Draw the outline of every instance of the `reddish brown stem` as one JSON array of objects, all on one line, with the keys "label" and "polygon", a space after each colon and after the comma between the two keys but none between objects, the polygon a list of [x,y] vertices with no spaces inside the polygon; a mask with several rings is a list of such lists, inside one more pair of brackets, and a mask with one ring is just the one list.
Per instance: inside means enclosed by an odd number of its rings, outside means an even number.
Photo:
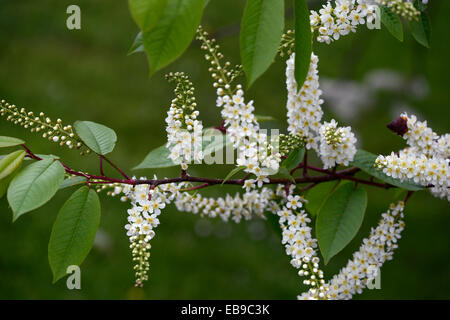
[{"label": "reddish brown stem", "polygon": [[405,205],[411,197],[413,195],[414,191],[408,191],[407,195],[404,201]]},{"label": "reddish brown stem", "polygon": [[189,191],[198,190],[209,186],[209,183],[205,183],[203,184],[189,188],[185,189],[182,190],[184,191]]},{"label": "reddish brown stem", "polygon": [[103,169],[103,155],[100,155],[99,159],[100,173],[103,177],[105,175]]},{"label": "reddish brown stem", "polygon": [[[197,177],[189,176],[183,169],[180,177],[175,178],[155,179],[140,180],[132,179],[115,166],[114,167],[124,175],[125,179],[117,179],[103,175],[94,175],[81,172],[72,169],[62,162],[58,160],[63,166],[68,174],[85,177],[89,184],[110,184],[115,183],[133,185],[149,184],[153,188],[157,186],[170,183],[189,182],[198,182],[203,184],[192,188],[192,190],[203,188],[214,185],[224,184],[235,185],[242,185],[248,177],[248,175],[243,179],[232,179],[224,181],[224,179]],[[363,184],[369,185],[382,188],[389,188],[394,187],[388,184],[378,183],[353,177],[360,169],[355,167],[335,172],[308,165],[306,165],[308,169],[325,174],[320,176],[307,176],[295,178],[295,184],[307,183],[311,184],[305,188],[310,188],[319,183],[337,180],[348,180]],[[292,180],[288,178],[269,178],[269,182],[263,183],[267,185],[278,184],[288,185],[292,183]],[[29,148],[24,145],[23,146],[27,153],[27,156],[38,161],[43,159],[33,154]],[[102,158],[111,163],[105,157]]]}]

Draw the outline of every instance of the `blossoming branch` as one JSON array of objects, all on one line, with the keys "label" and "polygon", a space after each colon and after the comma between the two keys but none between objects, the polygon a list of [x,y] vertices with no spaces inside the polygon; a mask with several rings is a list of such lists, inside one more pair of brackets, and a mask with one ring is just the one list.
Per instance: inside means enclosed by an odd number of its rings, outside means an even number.
[{"label": "blossoming branch", "polygon": [[[329,1],[318,10],[309,10],[304,0],[294,2],[295,30],[284,33],[284,2],[276,0],[248,0],[243,18],[241,34],[241,64],[234,66],[224,58],[216,41],[199,25],[205,4],[204,0],[184,1],[187,8],[174,13],[166,12],[150,28],[134,2],[130,0],[130,10],[141,31],[133,45],[134,51],[146,51],[152,73],[162,68],[181,54],[195,36],[204,51],[216,96],[216,104],[221,116],[215,128],[204,128],[198,108],[194,85],[184,72],[170,72],[166,78],[175,85],[174,96],[169,105],[166,120],[167,142],[149,153],[136,168],[148,170],[164,167],[179,167],[180,176],[165,178],[138,178],[122,169],[106,156],[116,147],[117,135],[113,130],[103,125],[88,121],[78,121],[71,125],[63,125],[60,119],[54,121],[43,113],[38,115],[1,100],[0,113],[5,119],[63,147],[78,150],[80,155],[95,154],[98,158],[99,174],[88,173],[69,167],[57,156],[36,154],[22,139],[0,136],[0,147],[20,147],[0,159],[1,197],[6,193],[15,220],[51,200],[60,188],[81,186],[67,201],[59,213],[52,230],[49,246],[49,261],[56,281],[64,276],[68,265],[81,264],[92,246],[100,218],[99,192],[105,191],[108,195],[129,203],[125,227],[129,239],[137,286],[142,286],[149,279],[151,248],[160,216],[168,205],[174,204],[177,210],[237,223],[244,220],[274,217],[279,221],[281,242],[292,264],[307,287],[307,291],[298,295],[298,299],[349,299],[362,292],[377,275],[384,262],[391,260],[405,226],[404,208],[414,192],[429,190],[432,195],[450,201],[450,134],[439,135],[414,115],[403,113],[387,127],[405,139],[408,147],[386,156],[378,155],[357,148],[357,140],[352,128],[334,119],[324,121],[323,101],[319,81],[319,58],[312,50],[312,42],[331,44],[365,24],[372,30],[381,22],[398,39],[403,37],[402,18],[414,25],[413,35],[420,44],[429,45],[428,20],[426,13],[427,1],[377,0],[343,0]],[[262,130],[260,123],[265,117],[255,114],[259,101],[247,100],[243,85],[237,81],[245,73],[249,85],[265,71],[277,55],[286,59],[286,132]],[[362,223],[367,205],[366,187],[387,189],[396,188],[406,191],[387,207],[378,224],[338,274],[327,278],[322,267],[344,249],[356,235]],[[226,177],[198,177],[190,175],[190,164],[221,165],[211,160],[225,150],[230,151],[235,167]],[[236,193],[214,198],[199,194],[200,190],[209,187],[219,188],[224,184],[236,186]],[[122,177],[117,178],[104,175],[104,165],[111,165]],[[164,30],[171,41],[157,41]],[[31,159],[30,164],[23,169],[24,159]],[[254,20],[255,15],[264,17],[263,22]]]}]

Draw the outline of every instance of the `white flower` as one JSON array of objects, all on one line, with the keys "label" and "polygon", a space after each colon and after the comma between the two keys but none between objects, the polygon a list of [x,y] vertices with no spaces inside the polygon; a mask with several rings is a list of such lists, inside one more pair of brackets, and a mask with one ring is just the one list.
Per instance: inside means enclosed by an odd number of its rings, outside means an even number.
[{"label": "white flower", "polygon": [[288,220],[289,217],[292,216],[292,211],[288,209],[284,208],[283,209],[278,211],[277,214],[280,217],[279,222],[282,223],[283,223]]},{"label": "white flower", "polygon": [[249,180],[245,180],[242,188],[244,188],[247,192],[254,188],[255,188],[255,180],[251,179],[247,179]]},{"label": "white flower", "polygon": [[301,199],[300,196],[296,195],[289,195],[287,199],[287,202],[286,207],[290,209],[295,210],[302,207],[302,203],[300,199]]},{"label": "white flower", "polygon": [[257,180],[256,178],[258,188],[261,188],[264,183],[269,183],[270,181],[267,177],[263,175],[261,175],[257,176]]},{"label": "white flower", "polygon": [[149,212],[151,213],[155,213],[155,214],[159,215],[161,211],[166,205],[164,202],[160,202],[162,201],[158,198],[154,200],[153,200],[150,202],[151,204]]}]

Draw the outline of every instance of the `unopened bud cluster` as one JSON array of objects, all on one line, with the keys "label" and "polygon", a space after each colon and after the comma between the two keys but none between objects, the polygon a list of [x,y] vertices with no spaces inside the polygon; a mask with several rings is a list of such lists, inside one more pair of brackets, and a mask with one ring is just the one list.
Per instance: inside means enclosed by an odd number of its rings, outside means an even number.
[{"label": "unopened bud cluster", "polygon": [[282,35],[281,42],[278,51],[278,55],[279,53],[280,57],[289,56],[295,51],[295,31],[291,30],[287,30],[287,32]]},{"label": "unopened bud cluster", "polygon": [[400,16],[410,21],[417,20],[420,14],[420,12],[414,5],[412,1],[408,0],[377,0],[377,2],[381,5],[387,6],[391,11]]},{"label": "unopened bud cluster", "polygon": [[202,42],[201,49],[206,51],[205,58],[210,64],[209,71],[214,81],[213,85],[215,89],[216,88],[221,88],[229,93],[233,93],[231,83],[240,75],[242,71],[242,65],[237,65],[233,68],[231,68],[231,63],[228,61],[222,64],[220,62],[224,57],[222,53],[219,51],[220,47],[213,38],[211,39],[208,38],[209,34],[200,26],[198,27],[196,39]]},{"label": "unopened bud cluster", "polygon": [[292,151],[300,147],[306,146],[305,145],[305,139],[299,134],[280,134],[279,137],[279,151],[281,156],[284,157],[288,156]]},{"label": "unopened bud cluster", "polygon": [[31,132],[41,134],[43,138],[47,139],[52,142],[57,143],[61,146],[65,146],[71,149],[75,148],[80,149],[82,146],[81,140],[75,134],[71,125],[63,125],[61,118],[54,121],[42,112],[36,115],[32,112],[28,112],[25,108],[20,108],[14,105],[11,105],[4,100],[0,100],[0,115],[4,117],[9,121],[16,125],[19,125],[26,129],[29,129]]}]

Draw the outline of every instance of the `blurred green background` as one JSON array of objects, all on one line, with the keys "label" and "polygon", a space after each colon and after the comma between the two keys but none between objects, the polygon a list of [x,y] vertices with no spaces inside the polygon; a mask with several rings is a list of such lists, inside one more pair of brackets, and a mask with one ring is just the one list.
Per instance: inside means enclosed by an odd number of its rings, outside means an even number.
[{"label": "blurred green background", "polygon": [[[195,42],[178,61],[149,79],[147,62],[143,53],[127,57],[127,51],[138,30],[130,16],[126,1],[2,0],[0,4],[0,98],[37,112],[42,111],[52,118],[61,117],[66,124],[82,119],[99,122],[117,130],[119,141],[111,158],[129,172],[149,151],[166,142],[164,119],[172,97],[172,87],[164,79],[164,72],[183,71],[190,75],[196,87],[201,117],[206,127],[219,124],[219,111],[215,106],[215,95],[199,45]],[[64,279],[53,285],[47,258],[47,246],[52,225],[59,208],[74,190],[64,190],[45,206],[13,223],[6,199],[0,199],[0,299],[294,299],[303,289],[300,278],[291,266],[274,228],[262,220],[228,224],[177,211],[172,205],[164,211],[152,245],[150,279],[143,289],[135,289],[129,245],[124,228],[128,205],[103,195],[101,225],[95,246],[82,266],[82,290],[67,290]],[[360,111],[356,105],[348,105],[351,114],[358,114],[345,122],[352,125],[364,149],[377,153],[388,153],[404,146],[403,141],[384,127],[404,105],[425,118],[438,133],[448,132],[450,115],[450,78],[448,20],[450,1],[432,0],[430,10],[433,32],[432,49],[421,48],[407,33],[404,43],[400,43],[384,30],[367,31],[365,27],[331,45],[315,44],[315,52],[320,58],[319,68],[321,79],[363,82],[368,73],[382,69],[394,70],[405,81],[421,78],[419,88],[377,91]],[[394,259],[382,269],[381,290],[367,290],[356,299],[450,299],[450,205],[423,192],[414,195],[408,204],[406,212],[407,226]],[[239,63],[239,39],[237,33],[245,1],[212,0],[204,13],[203,24],[208,31],[215,32],[226,56],[234,63]],[[285,129],[285,61],[279,58],[270,69],[247,93],[246,97],[254,99],[258,114],[271,115],[280,121],[266,125]],[[74,150],[69,152],[0,118],[0,134],[24,138],[35,152],[59,154],[71,167],[97,172],[97,163],[94,156],[80,158]],[[389,205],[394,193],[367,188],[370,198],[365,221],[356,239],[325,268],[326,275],[331,276],[341,268]],[[69,31],[66,27],[66,7],[78,3],[82,12],[82,30]],[[224,176],[230,168],[196,168],[192,174]],[[175,176],[179,170],[165,169],[135,173],[139,175]],[[327,100],[324,106],[326,120],[332,117],[343,120]],[[217,195],[237,189],[216,187],[205,193]],[[419,99],[414,94],[429,91]],[[315,1],[310,7],[316,7],[320,1]]]}]

